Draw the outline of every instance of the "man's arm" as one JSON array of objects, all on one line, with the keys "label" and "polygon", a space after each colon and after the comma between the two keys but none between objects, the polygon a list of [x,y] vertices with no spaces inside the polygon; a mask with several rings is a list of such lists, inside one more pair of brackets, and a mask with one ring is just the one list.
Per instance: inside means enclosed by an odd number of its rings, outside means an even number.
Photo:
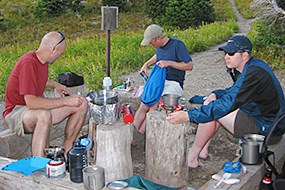
[{"label": "man's arm", "polygon": [[62,107],[66,106],[75,107],[79,107],[85,100],[85,98],[78,95],[75,95],[62,98],[47,98],[39,97],[32,95],[24,95],[24,97],[26,104],[29,109],[53,109]]},{"label": "man's arm", "polygon": [[67,87],[57,82],[53,81],[49,81],[51,80],[47,81],[46,85],[47,87],[51,87],[55,88],[57,92],[62,96],[60,97],[64,97],[66,95],[64,94],[69,94],[69,92],[67,88],[65,88]]},{"label": "man's arm", "polygon": [[193,67],[192,61],[186,62],[188,63],[182,62],[178,62],[165,60],[161,60],[156,63],[158,66],[162,68],[170,66],[176,69],[181,70],[190,71],[194,68]]},{"label": "man's arm", "polygon": [[156,54],[146,62],[145,63],[142,67],[141,66],[140,72],[144,72],[143,71],[146,73],[147,73],[147,69],[148,67],[156,62]]}]

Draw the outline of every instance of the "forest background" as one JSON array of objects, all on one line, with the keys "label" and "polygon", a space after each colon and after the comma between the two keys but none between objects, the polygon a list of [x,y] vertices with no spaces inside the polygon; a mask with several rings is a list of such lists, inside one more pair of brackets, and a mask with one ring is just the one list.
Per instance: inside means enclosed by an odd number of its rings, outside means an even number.
[{"label": "forest background", "polygon": [[[114,87],[122,83],[121,75],[139,70],[143,63],[155,53],[155,49],[149,46],[144,47],[140,46],[144,30],[149,24],[156,23],[160,25],[165,29],[168,36],[182,40],[190,53],[204,51],[212,46],[226,41],[231,36],[238,31],[236,17],[228,0],[159,0],[155,1],[147,0],[95,0],[91,1],[71,0],[1,0],[0,7],[0,99],[4,97],[8,77],[19,57],[29,51],[37,48],[43,35],[50,31],[60,31],[65,34],[68,46],[62,57],[49,67],[49,76],[51,80],[57,80],[58,74],[65,72],[73,72],[83,76],[88,89],[93,90],[101,89],[103,79],[106,74],[106,31],[101,30],[101,5],[119,6],[118,29],[111,31],[111,50],[110,56],[111,76]],[[254,18],[252,29],[247,35],[254,44],[254,56],[265,60],[274,69],[285,69],[285,28],[284,15],[275,13],[268,16],[268,9],[271,5],[261,0],[235,0],[238,9],[245,18]],[[285,6],[284,1],[276,0],[278,7],[284,10]]]}]

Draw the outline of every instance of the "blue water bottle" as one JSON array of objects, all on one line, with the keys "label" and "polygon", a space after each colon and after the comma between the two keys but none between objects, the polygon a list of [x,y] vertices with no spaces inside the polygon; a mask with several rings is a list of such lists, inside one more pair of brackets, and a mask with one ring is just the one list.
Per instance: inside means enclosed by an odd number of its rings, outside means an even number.
[{"label": "blue water bottle", "polygon": [[87,167],[88,163],[87,158],[87,151],[85,147],[82,147],[79,140],[77,140],[76,142],[75,140],[73,147],[68,153],[68,160],[70,176],[70,179],[72,182],[79,183],[83,182],[83,174],[82,169],[86,167]]}]

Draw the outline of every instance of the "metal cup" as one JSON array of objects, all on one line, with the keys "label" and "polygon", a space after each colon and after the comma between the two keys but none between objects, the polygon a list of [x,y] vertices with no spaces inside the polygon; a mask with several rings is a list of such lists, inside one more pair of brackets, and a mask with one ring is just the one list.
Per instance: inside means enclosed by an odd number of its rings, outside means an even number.
[{"label": "metal cup", "polygon": [[104,168],[103,168],[99,166],[88,166],[82,170],[83,172],[83,178],[84,188],[88,190],[98,190],[102,189],[105,185],[105,179]]}]

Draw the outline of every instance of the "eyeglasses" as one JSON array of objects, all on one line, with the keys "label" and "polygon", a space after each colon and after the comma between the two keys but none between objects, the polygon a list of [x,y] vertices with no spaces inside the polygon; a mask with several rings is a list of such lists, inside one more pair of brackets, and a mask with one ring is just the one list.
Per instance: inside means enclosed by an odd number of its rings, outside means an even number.
[{"label": "eyeglasses", "polygon": [[57,46],[62,43],[65,39],[65,35],[61,32],[59,31],[57,32],[61,35],[62,39],[54,46],[53,50],[55,50],[56,46]]},{"label": "eyeglasses", "polygon": [[237,53],[243,53],[245,51],[238,51],[234,53],[224,52],[226,56],[228,53],[229,56],[233,56]]}]

